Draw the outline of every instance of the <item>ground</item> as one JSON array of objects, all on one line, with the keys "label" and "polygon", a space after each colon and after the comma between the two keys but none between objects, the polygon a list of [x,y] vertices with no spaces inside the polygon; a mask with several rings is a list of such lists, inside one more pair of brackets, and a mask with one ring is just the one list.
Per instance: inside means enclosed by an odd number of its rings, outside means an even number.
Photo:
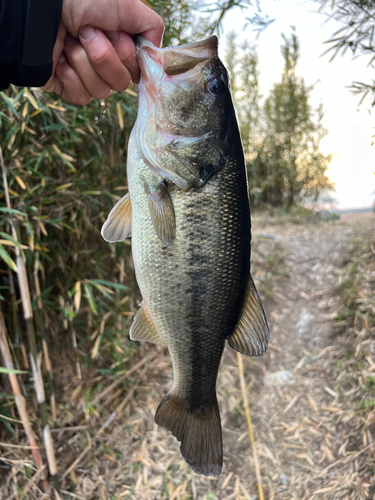
[{"label": "ground", "polygon": [[[355,237],[375,227],[375,216],[370,213],[356,216],[346,215],[337,221],[324,221],[306,225],[283,224],[275,225],[264,217],[254,217],[254,257],[259,242],[265,238],[278,243],[285,258],[280,275],[274,280],[273,295],[264,299],[271,335],[271,347],[263,357],[254,359],[242,357],[264,496],[268,500],[371,499],[375,489],[375,482],[367,465],[369,457],[374,455],[371,428],[361,424],[351,403],[336,390],[340,374],[336,361],[337,352],[342,348],[340,324],[335,320],[338,309],[338,290],[345,252]],[[195,499],[255,499],[259,498],[243,407],[235,352],[226,348],[218,380],[218,397],[222,415],[224,458],[223,472],[219,478],[203,478],[191,472],[180,456],[178,443],[171,435],[155,425],[152,419],[158,403],[171,385],[171,366],[164,348],[145,344],[144,357],[137,368],[126,375],[133,383],[126,386],[115,385],[97,400],[105,410],[103,415],[86,422],[79,420],[79,407],[72,422],[81,425],[74,431],[61,431],[54,434],[58,450],[60,474],[64,472],[63,489],[73,493],[63,493],[64,498],[101,499],[166,499],[170,500]],[[7,478],[7,498],[17,498],[10,474]],[[69,391],[78,385],[73,379]],[[348,385],[347,394],[354,389]]]},{"label": "ground", "polygon": [[[371,435],[365,432],[360,446],[352,438],[351,431],[357,424],[352,406],[341,400],[335,390],[337,383],[337,373],[334,358],[340,340],[338,335],[340,328],[335,321],[339,299],[337,293],[344,256],[351,241],[374,224],[372,213],[360,216],[344,216],[339,222],[302,227],[292,226],[281,228],[275,232],[284,249],[289,278],[280,288],[274,304],[267,304],[273,344],[281,348],[282,352],[269,351],[267,357],[257,362],[265,375],[264,379],[259,378],[252,384],[258,386],[252,398],[253,423],[256,430],[259,460],[263,465],[264,484],[269,487],[269,498],[283,499],[336,498],[369,498],[368,478],[353,477],[361,462],[370,453]],[[349,461],[352,467],[344,467]]]}]

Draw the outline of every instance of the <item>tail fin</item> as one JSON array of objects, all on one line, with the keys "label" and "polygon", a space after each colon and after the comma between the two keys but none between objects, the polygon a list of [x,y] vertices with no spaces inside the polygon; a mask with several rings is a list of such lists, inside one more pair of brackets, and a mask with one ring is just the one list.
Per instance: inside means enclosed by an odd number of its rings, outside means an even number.
[{"label": "tail fin", "polygon": [[181,453],[187,464],[191,467],[194,472],[207,476],[217,476],[221,473],[223,456],[222,443],[222,436],[220,414],[216,396],[214,402],[194,412],[189,412],[187,400],[176,397],[172,394],[168,393],[160,403],[155,416],[155,422],[170,431],[181,443]]}]

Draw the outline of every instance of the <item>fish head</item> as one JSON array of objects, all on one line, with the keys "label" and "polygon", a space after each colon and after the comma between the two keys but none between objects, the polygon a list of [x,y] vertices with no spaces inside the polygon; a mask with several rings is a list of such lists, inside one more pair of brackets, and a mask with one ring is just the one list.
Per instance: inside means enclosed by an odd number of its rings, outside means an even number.
[{"label": "fish head", "polygon": [[228,73],[217,54],[217,37],[213,36],[205,40],[177,47],[157,48],[150,42],[141,37],[137,37],[136,51],[141,70],[139,109],[136,126],[136,138],[139,150],[145,162],[150,168],[182,189],[203,186],[212,175],[224,166],[228,158],[230,128],[236,120],[230,94]]}]

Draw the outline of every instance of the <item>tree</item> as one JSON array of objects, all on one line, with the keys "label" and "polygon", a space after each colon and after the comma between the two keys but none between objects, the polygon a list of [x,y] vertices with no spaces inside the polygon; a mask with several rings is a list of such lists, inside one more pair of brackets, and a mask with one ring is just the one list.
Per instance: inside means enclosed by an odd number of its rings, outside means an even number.
[{"label": "tree", "polygon": [[[322,110],[313,110],[309,102],[309,93],[311,89],[306,88],[303,78],[296,75],[296,69],[300,53],[298,40],[294,32],[289,39],[283,35],[284,44],[280,47],[284,60],[284,69],[280,83],[275,84],[265,104],[265,112],[269,139],[274,145],[269,156],[271,163],[276,164],[278,168],[274,176],[274,203],[279,204],[283,201],[289,209],[306,191],[306,187],[311,178],[320,179],[326,187],[328,180],[324,174],[330,160],[319,152],[319,142],[326,133],[321,124]],[[280,199],[282,187],[284,201]]]},{"label": "tree", "polygon": [[290,38],[283,36],[284,43],[281,48],[284,59],[284,69],[280,82],[274,85],[264,103],[260,94],[259,87],[258,59],[255,49],[246,44],[239,48],[235,45],[235,34],[230,34],[228,38],[226,58],[230,73],[236,73],[235,83],[233,93],[238,115],[249,176],[250,193],[254,204],[264,203],[289,208],[306,198],[316,203],[321,192],[333,188],[325,174],[331,157],[322,155],[319,149],[319,143],[326,133],[321,123],[323,115],[321,108],[314,110],[309,103],[309,94],[312,88],[307,88],[303,79],[295,74],[299,56],[299,43],[294,31]]},{"label": "tree", "polygon": [[[370,59],[367,65],[371,65],[375,60],[375,4],[373,0],[315,0],[321,4],[321,9],[329,7],[332,12],[326,12],[327,16],[332,17],[343,26],[334,33],[328,42],[331,46],[327,51],[333,51],[332,59],[340,53],[344,54],[347,50],[351,51],[353,56],[368,56]],[[375,80],[371,83],[353,82],[352,91],[356,94],[363,94],[361,101],[371,92],[373,96],[372,106],[375,106]]]},{"label": "tree", "polygon": [[232,96],[234,96],[242,139],[245,150],[249,150],[251,147],[259,127],[261,111],[260,106],[261,97],[259,85],[258,56],[256,50],[246,40],[238,47],[236,43],[237,35],[233,30],[227,34],[227,45],[225,53],[226,66],[230,77],[230,83]]},{"label": "tree", "polygon": [[166,29],[163,38],[163,46],[179,45],[203,38],[210,32],[210,28],[204,18],[201,17],[200,10],[205,6],[205,0],[199,0],[195,2],[191,0],[181,0],[178,4],[178,8],[176,8],[176,3],[171,0],[154,0],[150,2],[155,11],[162,16],[165,23]]}]

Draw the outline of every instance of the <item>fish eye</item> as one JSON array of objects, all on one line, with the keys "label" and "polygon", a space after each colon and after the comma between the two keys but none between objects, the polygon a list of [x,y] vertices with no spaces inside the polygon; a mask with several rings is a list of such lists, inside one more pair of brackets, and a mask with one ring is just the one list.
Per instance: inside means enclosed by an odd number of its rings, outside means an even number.
[{"label": "fish eye", "polygon": [[207,83],[207,88],[210,93],[214,95],[218,95],[222,94],[226,91],[226,87],[225,83],[221,80],[216,78],[211,78]]}]

